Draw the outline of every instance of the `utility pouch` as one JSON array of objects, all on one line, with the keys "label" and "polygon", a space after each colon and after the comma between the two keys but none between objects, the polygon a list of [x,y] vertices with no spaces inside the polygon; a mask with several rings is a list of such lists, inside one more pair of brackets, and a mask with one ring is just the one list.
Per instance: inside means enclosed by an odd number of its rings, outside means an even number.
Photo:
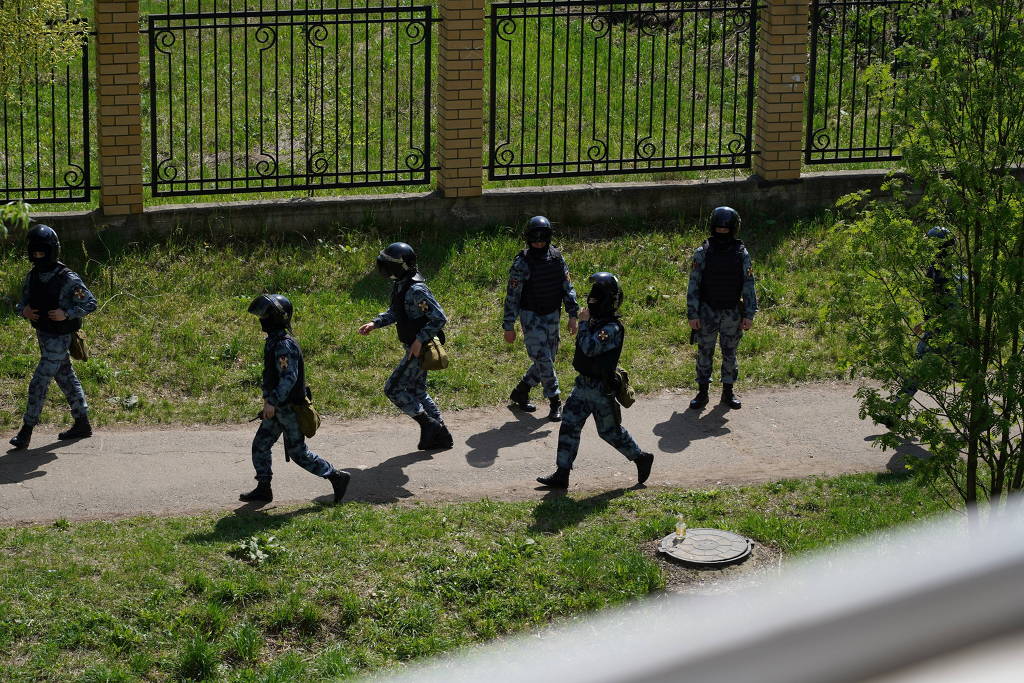
[{"label": "utility pouch", "polygon": [[435,337],[422,346],[420,357],[420,365],[422,369],[427,371],[434,370],[439,370],[447,368],[449,363],[448,355],[441,341]]},{"label": "utility pouch", "polygon": [[69,350],[70,356],[74,359],[82,361],[87,361],[89,357],[88,350],[84,336],[80,329],[72,334]]},{"label": "utility pouch", "polygon": [[617,367],[613,375],[613,379],[615,394],[615,399],[623,408],[628,408],[635,403],[635,392],[629,381],[629,377],[627,371],[620,367]]},{"label": "utility pouch", "polygon": [[292,405],[300,431],[307,438],[314,437],[321,423],[321,418],[313,405],[311,391],[308,385],[305,389],[305,395],[301,401]]}]

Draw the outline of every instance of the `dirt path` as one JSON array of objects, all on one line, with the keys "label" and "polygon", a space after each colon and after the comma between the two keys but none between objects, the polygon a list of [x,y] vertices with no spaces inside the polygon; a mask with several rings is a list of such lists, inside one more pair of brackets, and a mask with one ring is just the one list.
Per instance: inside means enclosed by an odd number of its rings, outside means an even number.
[{"label": "dirt path", "polygon": [[[109,519],[142,514],[167,514],[238,508],[237,494],[253,485],[249,450],[255,424],[219,427],[99,430],[93,438],[67,444],[56,442],[53,431],[37,430],[30,450],[0,454],[0,525],[68,519]],[[685,410],[690,394],[668,391],[645,397],[624,413],[624,423],[644,449],[657,455],[649,486],[698,487],[707,485],[753,483],[790,477],[878,471],[899,466],[901,455],[870,447],[881,429],[859,418],[851,384],[812,384],[793,387],[763,389],[744,395],[744,408],[734,412],[712,404],[701,415]],[[325,424],[309,445],[333,464],[354,473],[346,500],[386,503],[403,500],[452,501],[487,498],[508,500],[540,498],[533,478],[552,471],[559,426],[545,420],[498,407],[463,411],[446,416],[456,440],[454,450],[430,454],[414,450],[419,427],[403,415]],[[597,437],[591,421],[587,424],[570,491],[597,491],[634,485],[635,467]],[[281,444],[275,448],[274,505],[328,498],[329,484],[284,461]]]}]

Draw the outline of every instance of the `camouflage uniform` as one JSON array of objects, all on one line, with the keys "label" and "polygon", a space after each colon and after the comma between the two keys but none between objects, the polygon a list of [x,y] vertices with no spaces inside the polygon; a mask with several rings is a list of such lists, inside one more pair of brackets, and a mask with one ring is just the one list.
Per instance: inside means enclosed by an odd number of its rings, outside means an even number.
[{"label": "camouflage uniform", "polygon": [[279,379],[276,387],[263,389],[263,399],[275,407],[275,415],[271,418],[263,419],[252,443],[252,460],[258,482],[269,482],[273,479],[271,449],[283,433],[286,459],[292,460],[312,474],[326,478],[335,473],[334,467],[307,447],[289,398],[299,378],[302,359],[301,349],[285,330],[278,330],[268,335],[265,350],[271,353],[277,364]]},{"label": "camouflage uniform", "polygon": [[710,384],[716,340],[720,343],[722,351],[721,379],[723,384],[731,385],[737,380],[738,372],[736,353],[742,334],[741,322],[744,318],[753,320],[757,310],[755,283],[750,255],[745,246],[740,245],[743,277],[740,306],[721,309],[713,308],[701,300],[701,284],[709,242],[705,242],[693,255],[687,293],[687,313],[690,320],[699,319],[702,325],[696,332],[698,347],[696,363],[696,380],[698,384]]},{"label": "camouflage uniform", "polygon": [[[384,385],[385,395],[401,410],[412,417],[425,411],[430,417],[443,423],[437,406],[427,392],[427,372],[421,368],[419,358],[410,358],[408,354],[409,345],[403,344],[406,354]],[[415,280],[405,293],[404,308],[406,314],[411,320],[427,319],[415,337],[424,344],[440,334],[448,319],[424,281]],[[389,307],[388,311],[379,314],[373,321],[375,329],[394,324],[397,318],[393,308]],[[400,279],[393,284],[396,291],[405,284]]]},{"label": "camouflage uniform", "polygon": [[[560,343],[560,310],[542,315],[520,307],[524,286],[530,277],[530,265],[523,253],[518,253],[510,270],[504,307],[503,330],[512,332],[517,315],[521,322],[524,341],[528,355],[533,362],[523,377],[520,383],[530,388],[542,383],[545,397],[550,399],[561,395],[554,363]],[[566,313],[572,318],[577,316],[579,308],[567,265],[559,253],[564,276],[561,296]]]},{"label": "camouflage uniform", "polygon": [[[580,375],[576,378],[575,385],[564,406],[559,434],[556,464],[559,468],[571,469],[579,448],[581,431],[588,417],[593,413],[598,435],[632,462],[644,453],[625,428],[621,427],[621,414],[619,406],[603,380]],[[580,322],[576,343],[579,350],[587,356],[596,356],[621,346],[623,339],[622,328],[616,323],[609,323],[593,330],[589,329],[590,321]]]},{"label": "camouflage uniform", "polygon": [[[40,351],[40,360],[30,381],[26,411],[23,417],[24,424],[31,427],[38,424],[51,380],[55,380],[69,403],[72,415],[77,420],[88,416],[88,406],[84,392],[72,366],[69,351],[73,334],[53,334],[37,329],[37,338]],[[68,320],[80,319],[97,309],[97,301],[78,275],[68,270],[64,275],[66,281],[61,288],[58,300],[60,308],[64,310]],[[19,315],[30,302],[31,273],[26,278],[23,286],[21,299],[15,307]],[[52,271],[38,274],[41,283],[47,283],[60,272],[60,264]],[[47,315],[47,311],[38,311],[41,318]]]}]

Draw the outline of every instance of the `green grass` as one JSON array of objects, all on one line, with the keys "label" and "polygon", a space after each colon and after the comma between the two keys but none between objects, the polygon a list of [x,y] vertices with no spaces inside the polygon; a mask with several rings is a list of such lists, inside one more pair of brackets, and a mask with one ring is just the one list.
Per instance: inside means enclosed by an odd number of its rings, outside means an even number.
[{"label": "green grass", "polygon": [[[250,300],[261,291],[281,292],[291,298],[297,310],[294,328],[307,356],[307,378],[323,413],[344,418],[394,411],[381,387],[401,355],[393,330],[385,329],[361,338],[355,328],[388,306],[389,284],[375,272],[378,249],[396,239],[407,239],[417,248],[425,274],[450,320],[447,329],[452,366],[430,375],[430,390],[445,410],[502,403],[528,363],[521,341],[506,346],[500,330],[507,271],[520,244],[517,229],[496,227],[456,234],[436,228],[383,235],[371,228],[346,230],[290,241],[277,237],[248,241],[223,237],[216,241],[179,235],[154,243],[68,245],[67,263],[82,275],[100,301],[100,309],[85,321],[92,359],[76,365],[97,423],[210,423],[246,421],[259,408],[262,338],[257,321],[245,311]],[[622,226],[598,230],[579,227],[561,222],[557,242],[563,248],[581,298],[586,296],[586,275],[602,269],[618,273],[625,289],[624,316],[629,329],[623,360],[640,392],[693,385],[694,353],[684,319],[689,257],[704,235],[688,225]],[[800,222],[793,225],[760,221],[750,212],[744,234],[753,255],[762,312],[741,344],[741,387],[842,377],[845,343],[821,314],[831,262],[814,249],[829,225],[826,220]],[[19,422],[28,380],[39,357],[30,325],[11,311],[28,266],[19,249],[8,247],[0,256],[0,295],[10,299],[0,320],[0,426],[11,427]],[[564,385],[572,383],[572,342],[566,332],[556,363]],[[43,421],[60,422],[67,419],[63,396],[52,387]]]},{"label": "green grass", "polygon": [[[684,514],[691,527],[711,526],[743,533],[787,556],[833,545],[853,537],[934,514],[943,508],[937,499],[901,476],[858,475],[826,480],[788,480],[764,486],[697,491],[613,491],[587,497],[551,495],[533,502],[397,506],[306,506],[263,514],[211,515],[169,519],[140,518],[117,522],[60,523],[45,527],[0,529],[0,679],[105,681],[178,678],[253,681],[315,679],[370,672],[657,593],[665,586],[667,565],[651,557],[653,541],[672,531],[675,515]],[[245,562],[233,549],[254,534],[284,549],[259,566]]]}]

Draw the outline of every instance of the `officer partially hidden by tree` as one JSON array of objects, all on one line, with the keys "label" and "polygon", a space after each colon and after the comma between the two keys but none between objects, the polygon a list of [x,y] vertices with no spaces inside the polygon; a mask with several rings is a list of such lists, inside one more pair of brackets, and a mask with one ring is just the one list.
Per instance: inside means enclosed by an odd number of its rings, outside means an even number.
[{"label": "officer partially hidden by tree", "polygon": [[413,418],[421,427],[418,446],[419,450],[446,449],[453,447],[453,439],[435,403],[426,391],[427,371],[422,369],[420,357],[423,346],[436,336],[443,344],[444,340],[443,326],[447,323],[447,317],[427,286],[425,280],[418,270],[415,251],[407,243],[395,242],[381,251],[377,259],[378,271],[393,282],[389,309],[359,328],[359,334],[367,335],[378,328],[396,324],[398,337],[406,351],[405,356],[392,373],[384,387],[385,394],[398,408]]},{"label": "officer partially hidden by tree", "polygon": [[569,317],[568,332],[576,334],[578,326],[577,315],[579,309],[567,266],[561,252],[551,244],[553,231],[550,221],[545,216],[535,216],[527,223],[524,233],[527,246],[515,257],[510,271],[504,307],[503,329],[505,342],[513,343],[516,336],[514,326],[516,317],[520,318],[526,350],[533,363],[511,394],[510,399],[518,409],[528,412],[536,411],[536,406],[529,402],[529,391],[540,383],[550,406],[548,419],[554,421],[561,420],[561,406],[559,385],[554,365],[559,345],[560,310],[563,304]]},{"label": "officer partially hidden by tree", "polygon": [[271,486],[272,474],[271,448],[283,433],[286,457],[313,474],[326,478],[332,483],[335,503],[341,502],[349,482],[350,474],[338,470],[307,447],[293,407],[306,399],[308,389],[305,381],[304,362],[300,346],[290,332],[293,309],[291,302],[283,295],[265,294],[257,297],[250,304],[248,312],[258,317],[262,330],[268,335],[265,342],[262,382],[264,404],[261,413],[262,421],[252,443],[252,460],[256,473],[257,487],[251,491],[240,495],[239,499],[246,502],[270,502],[273,498]]},{"label": "officer partially hidden by tree", "polygon": [[579,374],[574,387],[565,404],[559,434],[555,473],[536,480],[544,486],[561,489],[568,488],[570,473],[579,448],[581,430],[588,416],[593,414],[599,436],[636,464],[639,484],[645,483],[650,474],[654,458],[653,454],[642,451],[630,434],[621,425],[621,412],[615,398],[616,386],[615,371],[623,346],[625,330],[617,312],[624,297],[616,275],[605,272],[591,274],[589,281],[592,287],[587,299],[588,307],[580,312],[573,365]]},{"label": "officer partially hidden by tree", "polygon": [[757,309],[754,279],[751,258],[744,244],[737,237],[741,223],[739,214],[732,208],[723,206],[713,210],[710,220],[710,235],[696,251],[692,259],[687,295],[687,309],[690,328],[696,332],[698,347],[696,366],[697,395],[690,401],[690,408],[698,410],[707,405],[715,345],[719,338],[722,351],[722,386],[721,402],[733,409],[741,409],[741,403],[732,390],[738,374],[736,351],[743,332],[751,328]]},{"label": "officer partially hidden by tree", "polygon": [[71,363],[69,352],[73,336],[81,327],[82,318],[96,309],[98,303],[79,276],[58,260],[60,245],[57,233],[47,225],[36,225],[27,234],[27,253],[33,267],[25,279],[21,299],[16,307],[18,313],[31,322],[36,331],[41,356],[29,386],[28,399],[21,429],[10,441],[14,450],[28,448],[34,426],[38,423],[51,380],[55,380],[68,401],[74,422],[71,428],[58,434],[61,440],[85,438],[92,435],[85,395]]}]

